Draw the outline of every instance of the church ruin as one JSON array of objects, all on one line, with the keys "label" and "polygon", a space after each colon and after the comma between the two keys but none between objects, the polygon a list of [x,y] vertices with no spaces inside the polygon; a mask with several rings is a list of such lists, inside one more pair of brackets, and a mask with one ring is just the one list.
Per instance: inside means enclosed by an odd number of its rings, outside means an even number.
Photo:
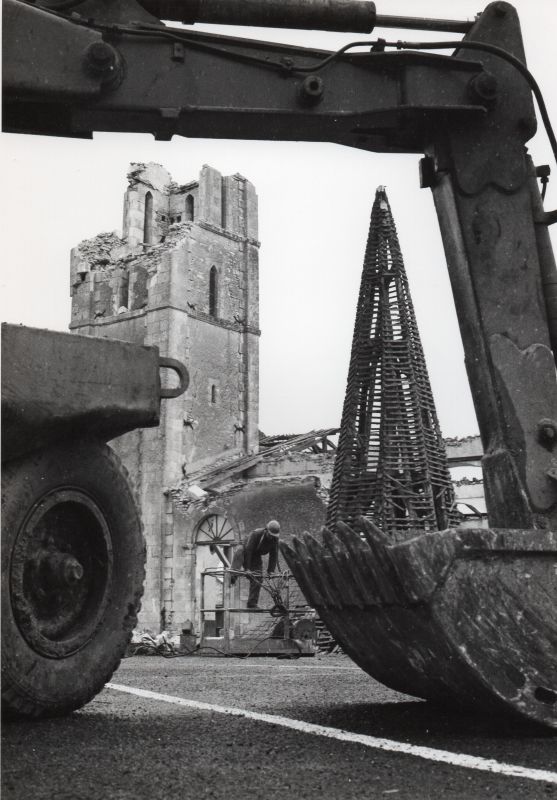
[{"label": "church ruin", "polygon": [[[317,435],[285,442],[279,447],[259,445],[258,394],[258,352],[259,332],[257,195],[252,184],[241,175],[225,176],[205,165],[196,181],[178,186],[164,168],[155,164],[131,164],[124,201],[123,237],[107,232],[79,244],[71,253],[72,332],[159,346],[162,355],[184,361],[191,377],[187,393],[162,406],[160,427],[135,431],[110,442],[125,464],[139,497],[147,546],[147,572],[140,626],[151,629],[190,627],[198,636],[201,632],[201,572],[219,563],[212,551],[216,542],[227,556],[250,531],[274,517],[280,519],[285,532],[300,525],[317,530],[324,521],[325,503],[318,472],[331,473],[332,450],[320,455],[312,452],[309,466],[300,444],[311,448]],[[288,463],[285,476],[284,452],[298,453]]]},{"label": "church ruin", "polygon": [[[254,186],[241,175],[223,176],[213,167],[203,166],[198,179],[180,186],[160,164],[131,164],[124,200],[123,235],[103,233],[80,243],[71,253],[72,332],[158,346],[162,355],[185,362],[191,379],[187,393],[162,406],[160,427],[131,432],[111,442],[127,468],[139,498],[147,547],[145,594],[139,622],[140,629],[190,631],[195,636],[219,635],[223,621],[218,611],[205,614],[202,608],[202,577],[207,569],[220,567],[214,545],[228,558],[250,531],[273,518],[281,521],[284,541],[303,530],[318,534],[324,522],[335,457],[334,429],[271,437],[259,433],[259,278],[258,205]],[[452,448],[464,464],[478,459],[480,453],[477,437],[473,442],[455,442]],[[276,621],[262,614],[257,620],[258,634],[272,627]],[[466,486],[470,508],[476,508],[475,486]],[[293,604],[303,608],[306,600],[294,586]],[[218,607],[219,597],[204,598]]]}]

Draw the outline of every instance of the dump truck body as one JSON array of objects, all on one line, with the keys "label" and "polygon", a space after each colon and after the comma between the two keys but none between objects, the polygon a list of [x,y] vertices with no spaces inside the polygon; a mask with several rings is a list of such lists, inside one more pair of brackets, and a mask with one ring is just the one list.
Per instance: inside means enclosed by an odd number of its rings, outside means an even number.
[{"label": "dump truck body", "polygon": [[[143,590],[145,551],[142,523],[134,491],[123,465],[105,442],[132,429],[158,424],[161,397],[178,395],[187,387],[187,372],[179,362],[160,358],[157,348],[10,325],[2,325],[2,463],[2,702],[7,713],[32,717],[68,713],[90,700],[111,676],[124,653],[136,623]],[[178,387],[161,389],[160,367],[169,366],[180,375]]]}]

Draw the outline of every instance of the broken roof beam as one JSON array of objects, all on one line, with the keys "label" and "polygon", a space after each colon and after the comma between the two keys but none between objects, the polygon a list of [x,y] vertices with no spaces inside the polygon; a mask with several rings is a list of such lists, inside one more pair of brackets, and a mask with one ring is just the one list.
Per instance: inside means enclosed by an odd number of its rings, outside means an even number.
[{"label": "broken roof beam", "polygon": [[258,464],[265,457],[261,454],[255,454],[255,455],[243,458],[231,463],[223,465],[216,469],[211,470],[204,475],[192,476],[191,482],[200,486],[204,489],[223,482],[245,471]]},{"label": "broken roof beam", "polygon": [[338,428],[331,428],[311,432],[290,438],[289,440],[265,449],[259,453],[237,459],[205,471],[192,474],[187,481],[189,485],[197,485],[205,489],[224,482],[253,468],[263,460],[274,455],[278,455],[288,452],[294,452],[306,449],[324,441],[326,437],[337,432]]}]

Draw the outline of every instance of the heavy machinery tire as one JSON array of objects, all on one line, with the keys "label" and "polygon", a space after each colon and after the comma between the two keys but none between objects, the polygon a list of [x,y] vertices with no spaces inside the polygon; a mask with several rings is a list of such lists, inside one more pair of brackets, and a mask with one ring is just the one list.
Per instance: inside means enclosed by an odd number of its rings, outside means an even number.
[{"label": "heavy machinery tire", "polygon": [[137,619],[143,589],[145,550],[141,520],[127,474],[116,455],[109,447],[96,441],[79,440],[41,450],[3,465],[2,488],[2,709],[10,715],[33,717],[63,715],[82,706],[94,697],[110,678],[124,654]]}]

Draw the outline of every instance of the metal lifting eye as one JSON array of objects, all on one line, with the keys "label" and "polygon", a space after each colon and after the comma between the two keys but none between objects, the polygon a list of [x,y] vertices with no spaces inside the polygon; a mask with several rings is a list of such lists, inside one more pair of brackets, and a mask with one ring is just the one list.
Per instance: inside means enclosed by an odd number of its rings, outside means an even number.
[{"label": "metal lifting eye", "polygon": [[[189,374],[184,364],[176,359],[165,357],[159,357],[159,368],[165,368],[173,371],[178,375],[179,382],[176,387],[167,387],[161,388],[160,393],[161,399],[173,398],[179,396],[185,392],[189,384]],[[189,424],[186,420],[185,425]]]}]

